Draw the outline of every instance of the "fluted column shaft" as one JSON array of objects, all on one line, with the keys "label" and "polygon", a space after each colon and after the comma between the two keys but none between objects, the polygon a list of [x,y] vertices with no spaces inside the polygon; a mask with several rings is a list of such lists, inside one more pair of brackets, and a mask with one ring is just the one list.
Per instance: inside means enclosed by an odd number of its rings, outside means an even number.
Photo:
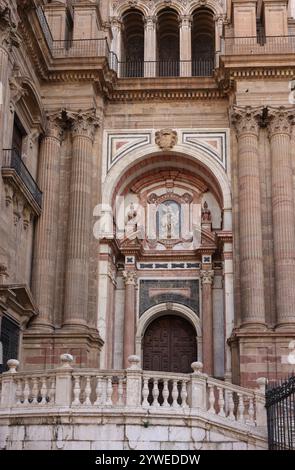
[{"label": "fluted column shaft", "polygon": [[149,16],[145,18],[144,41],[144,60],[145,64],[144,75],[146,77],[154,77],[156,74],[157,47],[156,34],[156,17]]},{"label": "fluted column shaft", "polygon": [[128,356],[135,354],[135,326],[136,314],[135,310],[136,290],[137,277],[135,271],[124,271],[125,289],[125,299],[124,322],[123,352],[123,368],[129,367]]},{"label": "fluted column shaft", "polygon": [[290,111],[282,109],[271,109],[269,113],[270,115],[270,120],[268,128],[271,148],[272,170],[272,202],[273,224],[274,250],[276,293],[277,324],[281,326],[292,323],[295,324],[295,220],[293,186],[291,158],[290,139],[291,132]]},{"label": "fluted column shaft", "polygon": [[53,328],[54,296],[55,281],[57,236],[58,228],[57,219],[58,219],[60,164],[60,152],[62,135],[61,122],[61,114],[57,114],[48,117],[46,134],[41,144],[39,162],[38,182],[41,190],[43,191],[42,202],[42,213],[37,222],[35,236],[35,242],[33,264],[32,290],[39,310],[39,314],[33,324],[34,327],[49,329]]},{"label": "fluted column shaft", "polygon": [[201,272],[202,292],[202,328],[203,346],[202,350],[203,358],[202,363],[203,361],[204,372],[212,376],[214,372],[214,361],[213,338],[213,310],[212,287],[214,275],[214,271],[210,270],[205,270]]},{"label": "fluted column shaft", "polygon": [[239,191],[239,225],[240,247],[240,274],[241,294],[242,324],[256,325],[265,323],[264,277],[263,262],[262,228],[261,215],[261,204],[258,147],[258,135],[259,129],[257,120],[258,110],[254,110],[250,108],[241,108],[235,107],[232,116],[237,131],[238,141],[238,169]]},{"label": "fluted column shaft", "polygon": [[180,75],[190,77],[192,72],[191,68],[192,52],[191,42],[192,44],[191,33],[192,20],[191,16],[183,15],[185,16],[180,17],[180,71]]},{"label": "fluted column shaft", "polygon": [[64,325],[70,327],[87,326],[88,287],[89,257],[89,252],[90,234],[92,233],[91,220],[91,192],[92,170],[92,151],[95,126],[99,123],[92,113],[84,112],[86,113],[68,113],[71,120],[72,118],[72,131],[73,137],[70,197],[67,249],[66,274],[64,314]]}]

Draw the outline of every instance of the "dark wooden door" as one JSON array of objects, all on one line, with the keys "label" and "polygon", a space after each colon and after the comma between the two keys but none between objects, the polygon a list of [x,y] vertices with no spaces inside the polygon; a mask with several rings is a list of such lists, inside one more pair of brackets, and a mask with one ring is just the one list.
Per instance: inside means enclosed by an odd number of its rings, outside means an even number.
[{"label": "dark wooden door", "polygon": [[192,325],[183,318],[172,315],[166,315],[158,318],[150,324],[146,331],[143,342],[143,368],[146,370],[187,373],[192,372],[191,363],[197,360],[197,353],[196,334]]}]

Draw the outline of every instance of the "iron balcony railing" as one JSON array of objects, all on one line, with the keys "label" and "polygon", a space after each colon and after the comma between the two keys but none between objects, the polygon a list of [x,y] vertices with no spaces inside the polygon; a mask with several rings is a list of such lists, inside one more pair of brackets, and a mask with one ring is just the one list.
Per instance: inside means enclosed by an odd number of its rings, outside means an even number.
[{"label": "iron balcony railing", "polygon": [[123,78],[158,77],[209,77],[213,75],[215,63],[214,55],[207,57],[202,57],[194,59],[190,61],[172,60],[146,61],[131,61],[119,62],[118,69],[119,76]]},{"label": "iron balcony railing", "polygon": [[13,169],[21,179],[33,197],[35,201],[41,209],[42,201],[42,193],[33,177],[26,166],[21,157],[16,149],[3,149],[3,158],[2,169]]},{"label": "iron balcony railing", "polygon": [[226,55],[255,55],[295,53],[295,35],[281,36],[267,36],[259,35],[254,37],[227,37],[222,39],[222,50],[221,54]]}]

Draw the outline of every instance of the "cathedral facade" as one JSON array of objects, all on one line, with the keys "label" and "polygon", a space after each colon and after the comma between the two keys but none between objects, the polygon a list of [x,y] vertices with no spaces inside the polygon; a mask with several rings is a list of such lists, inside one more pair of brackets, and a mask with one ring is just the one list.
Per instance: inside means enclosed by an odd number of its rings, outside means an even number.
[{"label": "cathedral facade", "polygon": [[[194,386],[185,379],[194,375],[208,381],[208,410],[231,417],[237,402],[227,397],[246,390],[247,424],[255,419],[251,394],[263,377],[270,382],[294,372],[288,358],[295,336],[295,2],[291,0],[99,0],[0,0],[0,300],[2,371],[10,359],[18,360],[9,367],[24,375],[10,385],[22,403],[50,402],[50,383],[57,397],[59,375],[53,387],[50,374],[59,369],[61,356],[65,374],[75,370],[73,393],[77,403],[94,404],[93,392],[100,393],[100,378],[105,385],[105,399],[128,400],[129,383],[140,387],[135,374],[143,370],[142,401],[151,405],[160,397],[159,406],[185,403],[187,393],[192,407]],[[244,414],[241,398],[236,410],[240,417]],[[39,370],[40,378],[24,378]],[[127,383],[118,371],[127,371]],[[223,396],[223,382],[230,387]],[[181,388],[175,377],[183,377]],[[99,371],[109,371],[103,378]]]}]

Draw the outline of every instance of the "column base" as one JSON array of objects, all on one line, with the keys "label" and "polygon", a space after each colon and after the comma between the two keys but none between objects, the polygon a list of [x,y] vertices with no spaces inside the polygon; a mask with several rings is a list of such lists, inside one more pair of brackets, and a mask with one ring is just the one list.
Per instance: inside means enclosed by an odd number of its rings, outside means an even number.
[{"label": "column base", "polygon": [[60,366],[60,355],[66,353],[72,354],[74,358],[73,367],[90,368],[99,368],[100,362],[100,352],[104,343],[97,330],[91,329],[79,331],[59,329],[54,332],[45,332],[40,330],[30,329],[24,332],[23,337],[21,358],[21,368],[28,370],[45,370],[54,368]]},{"label": "column base", "polygon": [[231,348],[233,369],[232,374],[233,383],[246,387],[257,388],[256,378],[265,377],[270,382],[282,379],[295,372],[295,365],[290,364],[288,360],[288,356],[290,352],[289,345],[295,336],[294,328],[285,331],[269,329],[255,331],[243,327],[235,329],[229,341]]},{"label": "column base", "polygon": [[44,321],[40,319],[37,316],[37,318],[33,320],[29,327],[30,332],[31,331],[35,331],[39,333],[53,333],[54,331],[54,325],[52,324],[48,321],[44,320]]}]

